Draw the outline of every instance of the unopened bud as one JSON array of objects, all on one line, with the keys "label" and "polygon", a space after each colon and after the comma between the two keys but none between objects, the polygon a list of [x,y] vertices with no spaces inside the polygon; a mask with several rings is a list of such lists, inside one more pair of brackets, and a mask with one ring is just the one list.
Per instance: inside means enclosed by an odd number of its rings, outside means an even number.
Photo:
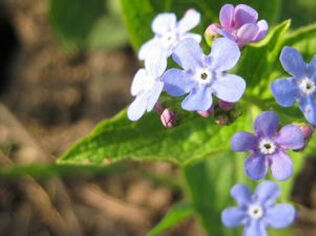
[{"label": "unopened bud", "polygon": [[166,109],[162,112],[162,113],[160,117],[162,123],[164,127],[168,128],[172,128],[172,127],[176,126],[176,118],[177,112],[172,110]]},{"label": "unopened bud", "polygon": [[157,102],[154,107],[155,110],[160,116],[164,110],[163,106],[158,102]]},{"label": "unopened bud", "polygon": [[305,140],[309,140],[312,136],[314,131],[314,127],[312,125],[306,124],[302,124],[304,125],[299,125],[300,130],[301,130]]},{"label": "unopened bud", "polygon": [[223,114],[216,116],[215,119],[215,123],[221,126],[228,125],[229,123],[229,117],[227,115]]},{"label": "unopened bud", "polygon": [[225,111],[229,111],[233,108],[234,104],[234,103],[227,102],[220,100],[219,99],[218,104],[221,109],[221,110]]},{"label": "unopened bud", "polygon": [[212,105],[207,111],[197,111],[197,113],[203,117],[207,118],[214,113],[214,107],[216,106]]},{"label": "unopened bud", "polygon": [[211,46],[213,42],[213,41],[218,34],[218,29],[221,27],[217,24],[212,24],[208,26],[204,34],[204,36],[208,45]]}]

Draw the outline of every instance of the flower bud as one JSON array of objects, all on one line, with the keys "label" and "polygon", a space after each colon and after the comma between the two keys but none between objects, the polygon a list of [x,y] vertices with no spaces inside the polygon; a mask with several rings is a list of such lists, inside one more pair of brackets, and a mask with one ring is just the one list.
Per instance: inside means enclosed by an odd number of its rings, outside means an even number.
[{"label": "flower bud", "polygon": [[302,124],[304,125],[299,125],[300,130],[301,130],[305,140],[309,140],[312,136],[314,131],[314,127],[312,125],[306,124]]},{"label": "flower bud", "polygon": [[176,126],[176,118],[177,112],[172,110],[166,109],[162,112],[162,113],[160,117],[162,123],[164,127],[168,128],[172,128],[172,127]]},{"label": "flower bud", "polygon": [[214,112],[214,107],[215,107],[213,103],[212,106],[206,111],[197,111],[197,113],[203,117],[207,118],[213,114]]},{"label": "flower bud", "polygon": [[157,102],[154,107],[155,110],[160,116],[164,110],[163,106],[158,102]]},{"label": "flower bud", "polygon": [[218,104],[221,109],[221,110],[225,111],[229,111],[233,108],[234,104],[234,103],[227,102],[220,100],[219,99]]},{"label": "flower bud", "polygon": [[225,114],[221,114],[215,117],[215,123],[221,126],[228,125],[229,123],[229,117]]}]

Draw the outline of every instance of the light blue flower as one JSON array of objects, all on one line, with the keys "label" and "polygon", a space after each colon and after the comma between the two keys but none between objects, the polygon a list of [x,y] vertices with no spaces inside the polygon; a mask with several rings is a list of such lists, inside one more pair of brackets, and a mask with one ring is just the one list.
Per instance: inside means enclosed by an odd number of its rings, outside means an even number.
[{"label": "light blue flower", "polygon": [[214,41],[211,53],[207,57],[203,52],[199,44],[194,39],[186,39],[179,43],[175,49],[174,48],[173,58],[177,64],[181,66],[184,70],[178,69],[171,69],[166,72],[163,77],[166,92],[172,96],[178,97],[188,93],[190,94],[181,103],[183,109],[191,111],[206,111],[212,106],[213,102],[212,95],[214,95],[223,101],[233,103],[238,101],[244,93],[246,86],[244,79],[236,75],[231,74],[224,72],[234,67],[240,56],[240,51],[236,43],[226,38],[220,38]]},{"label": "light blue flower", "polygon": [[[128,107],[127,114],[129,119],[133,121],[139,120],[146,111],[148,112],[152,110],[157,102],[162,91],[164,85],[161,77],[167,67],[167,60],[160,60],[156,61],[150,57],[149,60],[145,60],[145,68],[139,69],[134,78],[131,87],[131,94],[136,97],[132,104]],[[159,58],[163,52],[159,51],[156,51],[150,55],[154,58]]]},{"label": "light blue flower", "polygon": [[175,46],[183,39],[188,38],[192,38],[199,43],[202,39],[200,35],[193,33],[189,33],[190,30],[197,26],[200,22],[200,13],[193,9],[189,9],[181,20],[177,22],[176,15],[173,13],[164,13],[158,14],[155,18],[152,23],[152,30],[155,34],[153,38],[142,45],[139,51],[138,56],[140,60],[145,60],[147,56],[151,54],[154,50],[160,50],[164,52],[164,56],[159,59],[167,59],[172,53]]},{"label": "light blue flower", "polygon": [[296,102],[300,102],[300,108],[303,113],[305,117],[311,124],[316,125],[316,55],[309,64],[305,63],[300,53],[295,49],[287,46],[283,48],[280,56],[280,60],[283,67],[285,71],[289,73],[292,77],[278,79],[271,84],[271,90],[278,104],[282,106],[287,107],[293,106]]},{"label": "light blue flower", "polygon": [[222,213],[222,222],[227,227],[236,227],[242,225],[246,228],[244,228],[243,236],[267,236],[266,227],[281,228],[285,228],[292,224],[295,220],[296,212],[294,207],[289,204],[274,204],[274,203],[281,193],[278,185],[270,181],[264,181],[258,185],[253,195],[252,195],[251,191],[246,185],[238,184],[231,189],[231,196],[235,199],[239,206],[237,207],[232,207],[225,209]]}]

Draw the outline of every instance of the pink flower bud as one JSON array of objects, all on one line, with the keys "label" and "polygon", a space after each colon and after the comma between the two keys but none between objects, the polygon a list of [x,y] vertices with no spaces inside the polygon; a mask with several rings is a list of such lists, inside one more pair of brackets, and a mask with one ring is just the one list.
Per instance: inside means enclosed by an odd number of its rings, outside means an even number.
[{"label": "pink flower bud", "polygon": [[214,106],[215,108],[214,104],[206,111],[197,111],[197,113],[203,117],[207,118],[213,114],[214,112]]},{"label": "pink flower bud", "polygon": [[234,104],[234,103],[227,102],[220,100],[218,102],[219,107],[224,111],[229,111],[233,108]]},{"label": "pink flower bud", "polygon": [[177,112],[172,110],[166,109],[162,112],[162,113],[160,117],[162,123],[164,127],[168,128],[172,128],[172,127],[176,126],[176,116]]},{"label": "pink flower bud", "polygon": [[158,102],[157,102],[154,107],[155,110],[160,116],[164,110],[163,106]]},{"label": "pink flower bud", "polygon": [[215,38],[213,37],[217,36],[218,32],[218,29],[221,27],[217,24],[212,24],[208,26],[205,32],[205,36],[209,38]]},{"label": "pink flower bud", "polygon": [[299,127],[303,134],[305,140],[309,140],[312,136],[314,131],[314,127],[312,125],[306,124],[302,124],[304,125],[299,125]]}]

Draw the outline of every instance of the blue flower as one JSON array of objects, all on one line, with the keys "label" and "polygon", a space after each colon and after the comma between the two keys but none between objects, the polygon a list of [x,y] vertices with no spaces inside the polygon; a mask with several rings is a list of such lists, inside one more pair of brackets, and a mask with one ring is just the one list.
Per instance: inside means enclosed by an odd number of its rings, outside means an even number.
[{"label": "blue flower", "polygon": [[223,101],[233,103],[239,100],[245,91],[246,85],[244,79],[236,75],[230,74],[224,72],[234,67],[240,56],[240,51],[236,43],[226,38],[220,38],[214,41],[211,53],[207,56],[204,55],[202,50],[198,43],[192,39],[186,39],[179,43],[177,47],[174,49],[173,60],[184,69],[171,69],[167,71],[163,77],[166,92],[172,96],[178,97],[188,93],[190,94],[182,101],[182,108],[191,111],[206,111],[213,105],[212,95],[214,95]]},{"label": "blue flower", "polygon": [[[147,112],[151,111],[154,107],[159,98],[164,86],[163,82],[161,77],[167,67],[167,60],[155,60],[149,57],[149,60],[145,60],[145,68],[139,69],[134,77],[131,87],[131,94],[136,97],[132,104],[128,107],[127,114],[129,119],[133,121],[140,119],[147,109]],[[154,58],[158,58],[164,52],[156,51],[150,54]]]},{"label": "blue flower", "polygon": [[151,54],[155,50],[160,50],[164,52],[164,57],[159,59],[167,59],[172,53],[175,46],[183,39],[188,38],[192,38],[198,42],[202,39],[200,35],[193,33],[189,33],[190,30],[197,26],[200,22],[200,13],[193,9],[189,9],[181,20],[177,22],[176,15],[173,13],[164,13],[158,14],[155,18],[152,23],[152,30],[155,34],[154,38],[148,41],[144,44],[140,48],[138,56],[140,60],[145,60],[147,56]]},{"label": "blue flower", "polygon": [[305,143],[303,134],[299,127],[295,125],[286,125],[280,130],[278,130],[280,124],[278,116],[272,112],[264,112],[256,118],[254,126],[255,134],[244,132],[239,132],[234,135],[231,140],[231,147],[234,151],[241,152],[249,151],[250,155],[245,162],[245,169],[247,174],[251,179],[258,180],[264,177],[267,173],[270,166],[272,174],[277,180],[282,181],[287,179],[293,175],[293,164],[290,158],[286,153],[286,150],[292,149],[293,150],[299,149],[304,147]]},{"label": "blue flower", "polygon": [[285,228],[295,221],[296,212],[294,207],[289,204],[273,204],[280,195],[280,190],[277,184],[270,181],[265,181],[260,184],[257,187],[254,194],[252,195],[251,191],[246,185],[238,184],[231,189],[231,195],[239,205],[239,207],[232,207],[225,209],[222,213],[222,222],[227,227],[236,227],[241,225],[245,226],[243,236],[267,236],[266,227],[281,228]]},{"label": "blue flower", "polygon": [[278,104],[282,106],[287,107],[293,106],[296,102],[300,102],[300,108],[303,113],[305,117],[311,124],[316,125],[316,55],[309,64],[305,63],[300,53],[295,49],[287,46],[283,48],[280,56],[280,60],[283,67],[285,71],[289,73],[292,77],[278,79],[271,84],[271,90]]}]

